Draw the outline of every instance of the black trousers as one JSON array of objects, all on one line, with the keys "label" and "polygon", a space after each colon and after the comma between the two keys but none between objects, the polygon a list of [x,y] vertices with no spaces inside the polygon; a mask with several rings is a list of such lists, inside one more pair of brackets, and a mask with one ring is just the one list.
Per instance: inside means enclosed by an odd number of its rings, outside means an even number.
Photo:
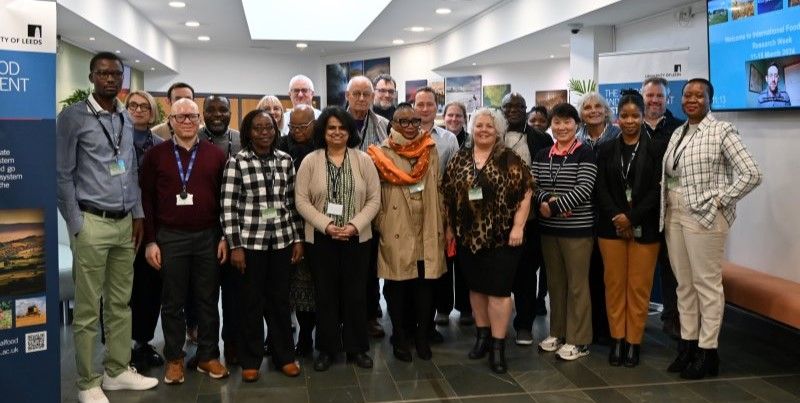
[{"label": "black trousers", "polygon": [[[167,360],[174,360],[184,356],[183,347],[185,340],[186,323],[184,309],[189,304],[193,305],[198,325],[198,340],[197,357],[200,362],[218,358],[219,322],[218,300],[219,296],[219,267],[216,253],[220,235],[218,231],[213,229],[195,232],[160,229],[157,235],[157,242],[161,250],[162,263],[161,274],[163,282],[161,316],[165,342],[164,355]],[[193,300],[187,301],[190,290]]]},{"label": "black trousers", "polygon": [[677,281],[671,268],[667,247],[665,240],[662,237],[661,245],[657,262],[657,269],[660,273],[663,308],[661,318],[663,322],[674,320],[678,317],[676,288],[677,290]]},{"label": "black trousers", "polygon": [[370,242],[359,243],[358,238],[354,237],[347,241],[339,241],[319,232],[314,233],[314,243],[311,248],[311,267],[315,285],[317,310],[316,349],[329,354],[334,354],[342,349],[348,353],[357,353],[369,351],[367,331],[367,304],[365,292],[370,255]]},{"label": "black trousers", "polygon": [[379,279],[377,275],[377,266],[379,242],[380,235],[375,231],[373,229],[373,237],[367,242],[369,245],[369,263],[366,282],[367,321],[377,319],[380,308],[380,301],[381,295]]},{"label": "black trousers", "polygon": [[228,261],[222,266],[220,271],[221,277],[220,281],[221,291],[222,313],[222,322],[221,337],[227,348],[228,344],[235,345],[239,334],[239,302],[238,293],[239,287],[237,278],[240,274]]},{"label": "black trousers", "polygon": [[145,247],[141,246],[135,258],[133,281],[130,305],[132,322],[132,340],[141,345],[150,342],[153,338],[161,308],[162,279],[159,272],[147,263],[145,256]]},{"label": "black trousers", "polygon": [[525,226],[524,231],[525,242],[522,246],[522,251],[512,287],[516,312],[513,322],[514,329],[519,330],[532,330],[533,324],[536,316],[537,278],[537,270],[544,267],[541,249],[541,239],[536,221],[528,221]]},{"label": "black trousers", "polygon": [[604,266],[602,258],[598,245],[597,238],[595,237],[590,263],[589,278],[589,283],[592,311],[592,334],[595,342],[603,341],[610,338],[610,333],[609,329],[605,297]]},{"label": "black trousers", "polygon": [[418,339],[426,340],[431,326],[429,313],[433,304],[433,290],[436,280],[424,278],[424,261],[417,261],[418,278],[402,281],[384,280],[384,292],[390,317],[392,322],[393,332],[391,340],[394,345],[404,347],[408,346],[411,337]]},{"label": "black trousers", "polygon": [[267,323],[270,333],[273,365],[278,369],[294,361],[293,340],[291,329],[291,319],[289,289],[290,279],[292,246],[266,251],[245,249],[245,259],[246,267],[243,273],[237,273],[238,304],[243,308],[239,310],[239,326],[238,353],[242,369],[259,369],[264,353],[264,312],[267,311]]}]

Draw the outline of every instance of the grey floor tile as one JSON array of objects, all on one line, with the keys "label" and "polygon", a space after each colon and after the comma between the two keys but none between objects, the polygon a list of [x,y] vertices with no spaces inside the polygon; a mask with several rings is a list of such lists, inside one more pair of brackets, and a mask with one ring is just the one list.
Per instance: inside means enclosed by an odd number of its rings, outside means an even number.
[{"label": "grey floor tile", "polygon": [[673,384],[671,385],[656,385],[636,387],[629,387],[616,389],[623,395],[626,396],[629,401],[634,402],[671,403],[676,402],[689,403],[691,402],[704,403],[708,401],[682,384]]},{"label": "grey floor tile", "polygon": [[608,385],[613,385],[617,386],[622,385],[626,386],[642,384],[665,383],[676,382],[681,379],[661,369],[655,369],[645,364],[641,364],[634,368],[628,368],[623,366],[617,367],[613,367],[607,364],[604,368],[593,369]]},{"label": "grey floor tile", "polygon": [[457,396],[455,392],[445,379],[439,378],[437,379],[422,379],[410,381],[397,382],[397,387],[403,400],[426,399],[433,399]]},{"label": "grey floor tile", "polygon": [[441,370],[444,376],[458,396],[484,395],[489,394],[518,393],[524,391],[520,385],[508,374],[495,374],[485,365],[478,364],[476,365],[465,365],[443,366]]},{"label": "grey floor tile", "polygon": [[315,389],[330,388],[352,386],[357,386],[358,382],[355,371],[351,365],[347,365],[340,363],[334,363],[327,371],[321,372],[316,372],[312,368],[305,373],[308,379],[308,385],[310,389]]},{"label": "grey floor tile", "polygon": [[512,376],[520,386],[525,390],[529,392],[559,391],[566,389],[574,389],[577,387],[560,372],[555,369],[537,370],[521,372]]},{"label": "grey floor tile", "polygon": [[723,381],[711,381],[707,382],[694,382],[686,384],[687,387],[696,393],[713,402],[719,401],[734,402],[747,402],[758,401],[758,398],[736,386],[733,382]]},{"label": "grey floor tile", "polygon": [[415,358],[411,363],[399,361],[387,361],[386,365],[393,378],[396,382],[424,379],[433,379],[442,377],[441,373],[433,361],[426,361]]},{"label": "grey floor tile", "polygon": [[531,403],[535,402],[533,398],[529,394],[523,393],[517,394],[488,396],[466,397],[461,397],[461,402],[466,403]]},{"label": "grey floor tile", "polygon": [[366,402],[383,401],[387,401],[402,400],[396,385],[384,364],[384,370],[366,374],[358,373],[358,383],[363,393]]},{"label": "grey floor tile", "polygon": [[591,403],[594,401],[587,395],[580,391],[567,391],[563,392],[532,393],[531,396],[536,403]]},{"label": "grey floor tile", "polygon": [[309,389],[309,403],[359,403],[364,402],[364,398],[360,389],[356,386],[348,386],[350,387],[332,388]]},{"label": "grey floor tile", "polygon": [[548,355],[551,365],[560,372],[571,382],[580,388],[609,386],[608,384],[593,371],[583,365],[580,361],[581,359],[574,361],[569,361],[557,360],[554,355]]},{"label": "grey floor tile", "polygon": [[735,384],[740,388],[767,402],[787,402],[800,400],[798,396],[792,394],[786,390],[768,382],[763,379],[746,379],[735,381]]},{"label": "grey floor tile", "polygon": [[602,389],[590,389],[584,390],[584,393],[591,398],[594,402],[601,403],[625,403],[630,402],[625,396],[615,389],[604,388]]}]

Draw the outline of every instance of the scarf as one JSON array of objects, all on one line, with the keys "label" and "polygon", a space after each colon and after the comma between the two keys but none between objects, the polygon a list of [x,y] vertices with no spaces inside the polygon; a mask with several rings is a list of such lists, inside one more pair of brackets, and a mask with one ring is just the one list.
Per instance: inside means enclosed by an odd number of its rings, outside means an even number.
[{"label": "scarf", "polygon": [[399,156],[406,159],[416,159],[417,161],[413,166],[411,172],[408,173],[396,166],[390,157],[386,155],[382,149],[376,145],[372,145],[368,148],[367,153],[373,161],[382,180],[394,185],[402,186],[406,186],[418,183],[426,173],[428,169],[430,160],[430,152],[431,148],[435,147],[435,143],[431,137],[430,133],[426,132],[414,140],[409,141],[402,137],[403,136],[393,128],[387,141],[388,146]]}]

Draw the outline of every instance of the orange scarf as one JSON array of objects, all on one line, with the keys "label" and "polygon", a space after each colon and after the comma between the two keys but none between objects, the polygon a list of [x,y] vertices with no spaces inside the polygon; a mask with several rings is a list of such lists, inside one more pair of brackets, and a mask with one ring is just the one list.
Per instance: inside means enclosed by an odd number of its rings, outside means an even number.
[{"label": "orange scarf", "polygon": [[398,186],[406,186],[418,183],[427,172],[430,160],[430,152],[431,148],[435,147],[435,143],[430,134],[426,132],[417,139],[406,144],[402,145],[397,143],[391,136],[387,139],[389,147],[400,156],[407,159],[415,159],[418,161],[413,166],[410,174],[404,171],[395,165],[395,164],[384,152],[379,146],[373,145],[369,146],[367,153],[373,161],[382,180]]}]

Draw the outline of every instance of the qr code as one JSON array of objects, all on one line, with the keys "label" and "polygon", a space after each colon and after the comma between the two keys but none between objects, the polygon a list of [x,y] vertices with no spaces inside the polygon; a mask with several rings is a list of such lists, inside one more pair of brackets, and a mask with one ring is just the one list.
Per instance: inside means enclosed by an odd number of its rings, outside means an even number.
[{"label": "qr code", "polygon": [[25,334],[25,352],[28,353],[43,351],[47,349],[47,333],[44,331],[40,331],[42,332],[30,333]]}]

